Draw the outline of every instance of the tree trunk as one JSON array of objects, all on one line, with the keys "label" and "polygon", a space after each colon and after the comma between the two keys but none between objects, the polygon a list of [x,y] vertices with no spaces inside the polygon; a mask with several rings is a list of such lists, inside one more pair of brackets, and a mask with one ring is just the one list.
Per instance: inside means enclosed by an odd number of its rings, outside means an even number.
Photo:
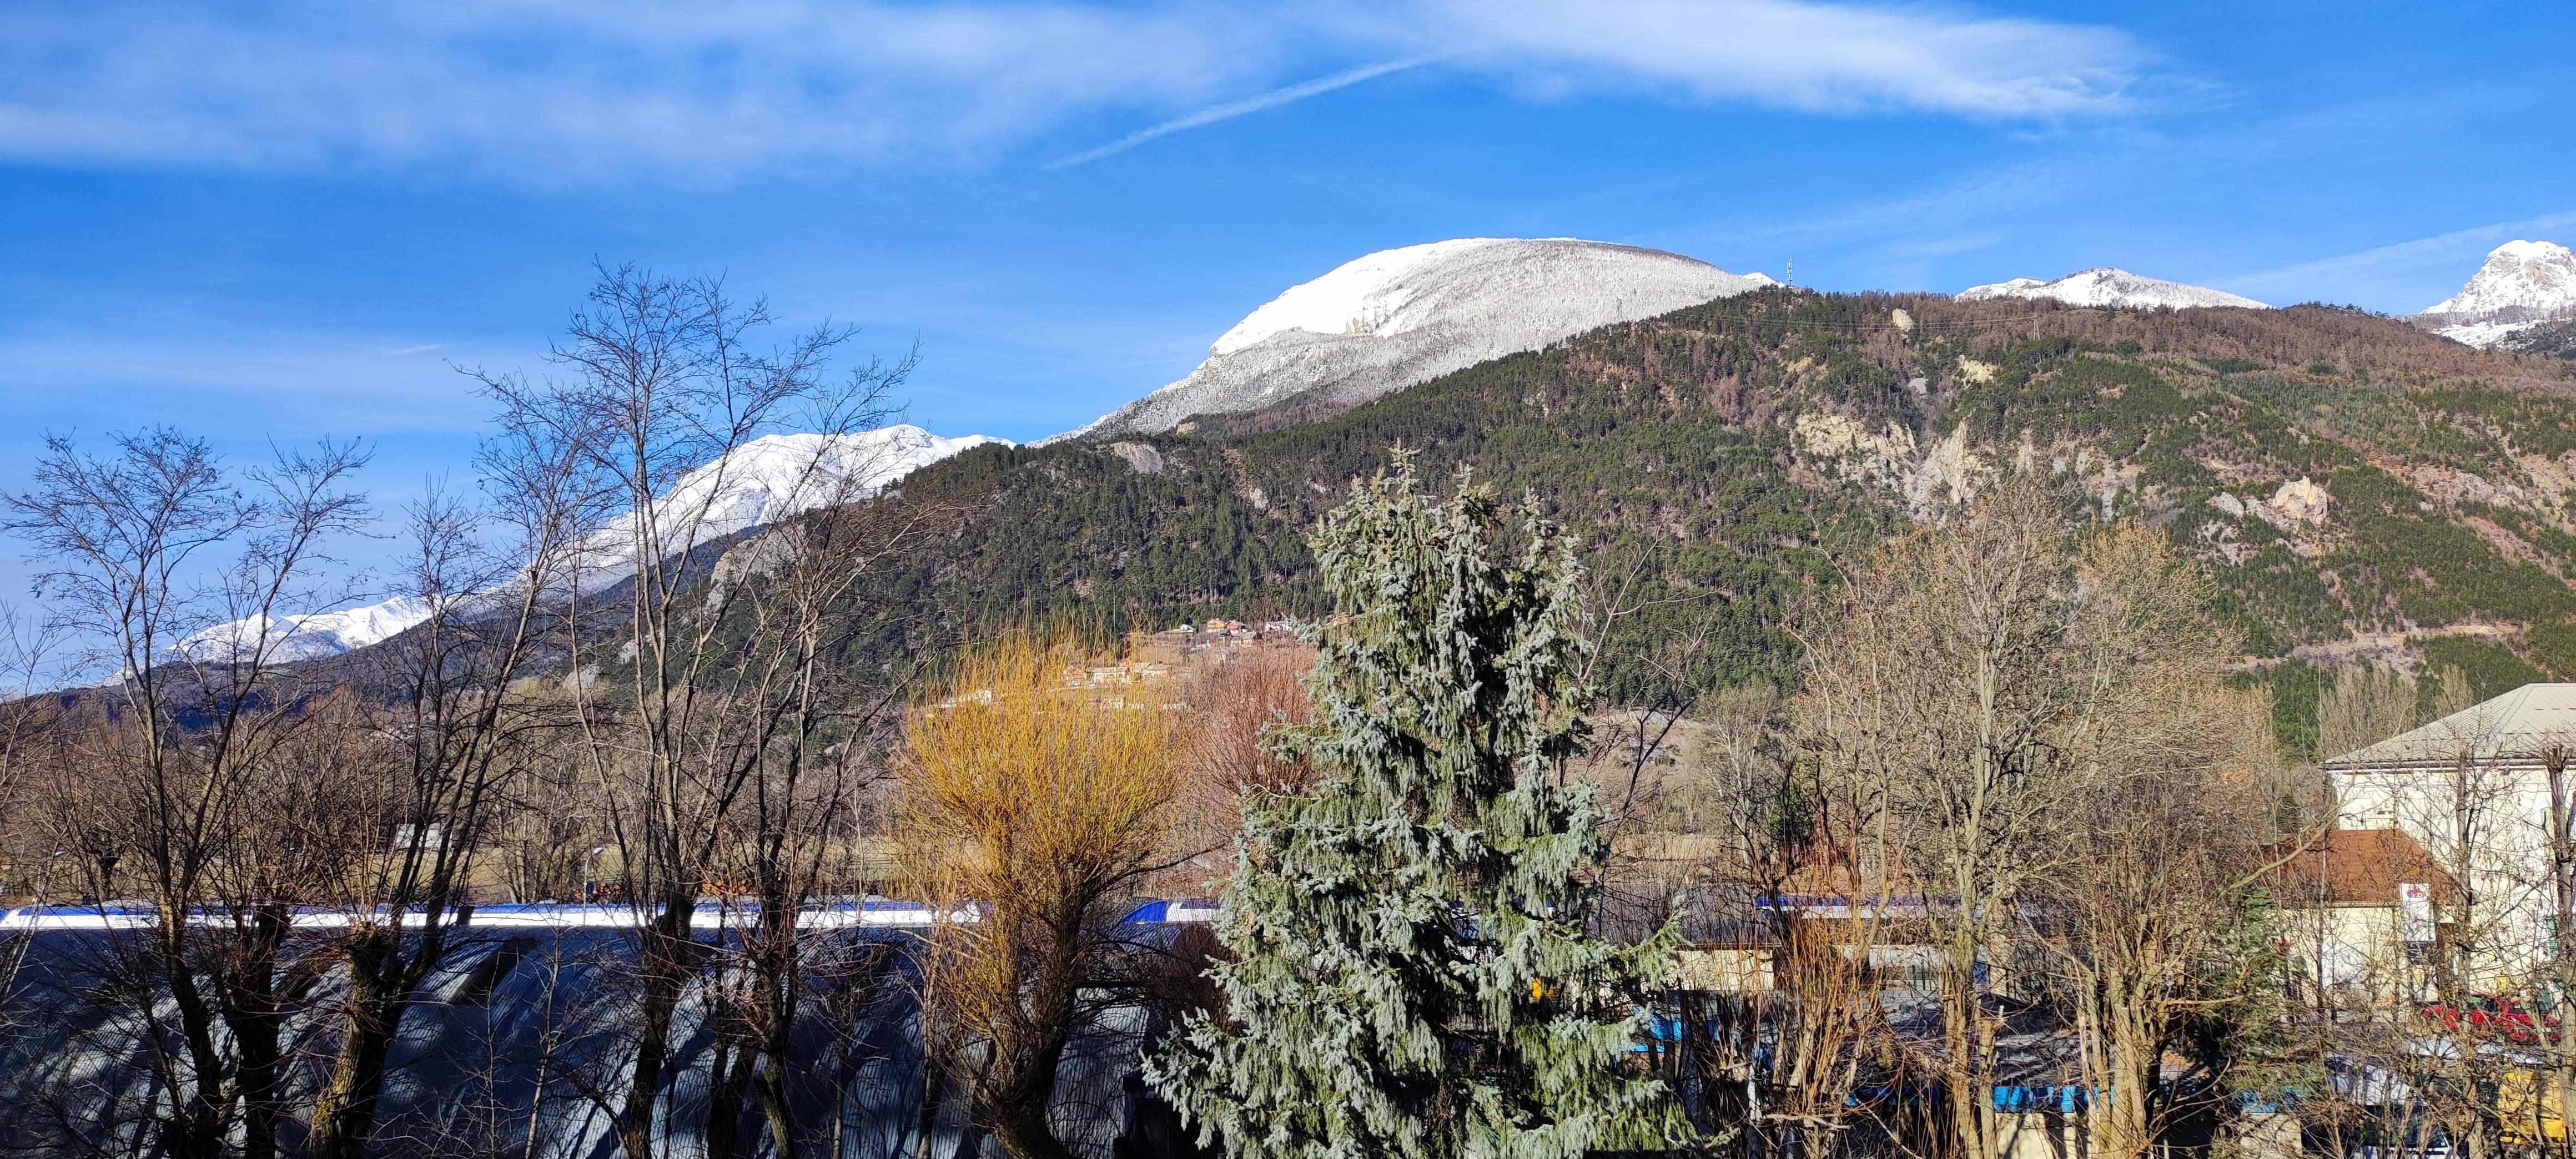
[{"label": "tree trunk", "polygon": [[253,912],[250,934],[224,972],[219,991],[223,1018],[235,1042],[238,1057],[234,1088],[242,1109],[243,1159],[276,1159],[278,1127],[281,1119],[282,1011],[277,979],[277,963],[289,926],[283,903],[264,903]]},{"label": "tree trunk", "polygon": [[212,1013],[185,954],[185,911],[164,905],[160,918],[161,932],[157,940],[160,962],[180,1023],[181,1035],[191,1061],[188,1088],[169,1150],[182,1159],[213,1159],[220,1154],[225,1103],[223,1060],[214,1043]]},{"label": "tree trunk", "polygon": [[2134,981],[2113,975],[2105,988],[2101,1027],[2107,1033],[2112,1091],[2095,1136],[2102,1159],[2135,1159],[2146,1154],[2152,1145],[2153,1103],[2161,1060],[2161,1045],[2138,1004],[2145,998]]},{"label": "tree trunk", "polygon": [[[242,1108],[243,1137],[242,1154],[245,1159],[275,1159],[278,1153],[277,1132],[283,1109],[279,1106],[280,1034],[274,1016],[246,1009],[240,1017],[228,1017],[239,1054],[236,1086]],[[236,999],[246,1005],[262,1001],[263,995],[253,992]]]},{"label": "tree trunk", "polygon": [[[408,975],[399,959],[399,931],[369,924],[354,932],[343,948],[349,982],[341,1044],[332,1075],[316,1101],[306,1150],[311,1159],[361,1159],[371,1139],[387,1053],[410,1001]],[[437,961],[441,932],[431,930],[419,952],[423,961]]]},{"label": "tree trunk", "polygon": [[997,1141],[1012,1159],[1071,1159],[1070,1152],[1052,1132],[1048,1111],[1048,1091],[1033,1098],[1021,1098],[1007,1105],[997,1105],[990,1110],[988,1123]]},{"label": "tree trunk", "polygon": [[689,925],[695,901],[694,888],[682,899],[677,891],[664,899],[663,911],[644,926],[641,950],[642,984],[638,999],[640,1030],[636,1059],[619,1119],[620,1145],[628,1159],[644,1159],[654,1153],[653,1135],[660,1092],[670,1053],[669,1037],[675,1011],[692,964],[694,945]]},{"label": "tree trunk", "polygon": [[[989,1128],[1011,1159],[1070,1159],[1069,1150],[1053,1135],[1049,1114],[1056,1076],[1066,1044],[1065,1035],[1057,1033],[1038,1043],[1013,1052],[1022,1055],[1016,1066],[1005,1063],[998,1043],[995,1053],[995,1081],[984,1090],[983,1113]],[[1038,1025],[1067,1026],[1062,1020]]]},{"label": "tree trunk", "polygon": [[794,954],[764,954],[758,964],[763,1001],[759,1069],[756,1085],[775,1159],[795,1159],[798,1152],[786,1085],[797,1005],[796,983],[793,972]]},{"label": "tree trunk", "polygon": [[1991,1157],[1997,1155],[2000,1138],[2000,1118],[1993,1106],[1995,1045],[1996,1027],[1992,1021],[1984,1018],[1980,1008],[1976,1022],[1978,1048],[1975,1075],[1975,1096],[1971,1104],[1977,1126],[1976,1156]]},{"label": "tree trunk", "polygon": [[1963,859],[1953,875],[1959,910],[1948,950],[1946,995],[1943,1004],[1945,1053],[1951,1072],[1949,1104],[1953,1131],[1964,1159],[1993,1159],[1993,1116],[1991,1110],[1992,1032],[1983,1013],[1982,990],[1976,975],[1981,939],[1982,909],[1974,873]]},{"label": "tree trunk", "polygon": [[740,1159],[740,1129],[752,1067],[750,1052],[730,1016],[719,1012],[710,1066],[705,1127],[706,1152],[710,1159]]},{"label": "tree trunk", "polygon": [[940,1107],[948,1092],[947,1073],[925,1047],[922,1063],[921,1100],[917,1122],[917,1133],[911,1159],[933,1159],[933,1139],[937,1126]]},{"label": "tree trunk", "polygon": [[1959,970],[1954,960],[1943,1012],[1944,1051],[1950,1074],[1947,1092],[1952,1133],[1963,1159],[1993,1159],[1980,1151],[1983,1136],[1977,1100],[1984,1092],[1980,1090],[1976,1063],[1977,1027],[1981,1017],[1973,974]]},{"label": "tree trunk", "polygon": [[1048,917],[1044,933],[1050,939],[1029,990],[1025,1024],[1035,1040],[994,1044],[992,1073],[984,1089],[983,1112],[993,1133],[1011,1159],[1071,1159],[1069,1151],[1053,1133],[1049,1114],[1057,1073],[1072,1029],[1076,999],[1079,916],[1088,907],[1076,904]]},{"label": "tree trunk", "polygon": [[[2565,781],[2566,746],[2552,743],[2541,751],[2549,787],[2549,841],[2555,910],[2555,923],[2550,944],[2554,986],[2553,1003],[2563,1022],[2557,1045],[2556,1097],[2561,1118],[2561,1153],[2576,1153],[2576,1102],[2576,1019],[2569,1003],[2576,998],[2576,838],[2570,831],[2571,813]],[[2533,1101],[2536,1108],[2546,1101],[2536,1094]],[[2544,1129],[2538,1137],[2545,1143],[2548,1137]]]},{"label": "tree trunk", "polygon": [[772,1152],[776,1159],[796,1159],[797,1149],[792,1118],[786,1092],[784,1074],[785,1062],[784,1051],[764,1055],[756,1083],[769,1136],[772,1142]]}]

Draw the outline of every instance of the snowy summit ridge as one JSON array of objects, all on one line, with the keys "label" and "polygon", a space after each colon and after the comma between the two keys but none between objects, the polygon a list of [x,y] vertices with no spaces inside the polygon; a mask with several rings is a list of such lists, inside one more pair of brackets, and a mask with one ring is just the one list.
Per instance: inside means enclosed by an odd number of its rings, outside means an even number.
[{"label": "snowy summit ridge", "polygon": [[[1007,441],[979,434],[947,439],[908,423],[832,436],[813,433],[773,434],[744,442],[719,459],[686,472],[654,503],[654,523],[691,542],[668,545],[674,552],[802,513],[843,497],[867,497],[922,467],[984,444],[1010,445]],[[634,514],[619,517],[592,537],[613,558],[600,565],[622,571],[630,567]]]},{"label": "snowy summit ridge", "polygon": [[2458,293],[2426,308],[2417,321],[2435,332],[2472,346],[2492,347],[2522,327],[2576,310],[2576,253],[2560,243],[2517,239],[2494,248]]},{"label": "snowy summit ridge", "polygon": [[[944,438],[910,423],[838,435],[803,433],[769,435],[747,441],[716,460],[685,472],[654,504],[654,522],[671,541],[665,548],[675,554],[842,499],[872,496],[917,469],[981,445],[1010,443],[985,435]],[[345,610],[233,621],[194,633],[174,649],[197,660],[221,660],[226,649],[256,648],[265,634],[269,662],[290,663],[335,655],[388,640],[428,619],[433,609],[425,600],[406,596]],[[632,568],[636,516],[629,512],[588,536],[579,552],[584,587],[614,582]]]},{"label": "snowy summit ridge", "polygon": [[405,595],[365,606],[329,612],[295,614],[271,618],[256,616],[229,622],[188,635],[174,650],[194,660],[221,662],[228,648],[238,650],[245,661],[266,635],[267,660],[272,663],[290,663],[338,654],[380,642],[425,621],[433,610],[427,601]]},{"label": "snowy summit ridge", "polygon": [[1329,404],[1349,406],[1503,355],[1539,348],[1603,325],[1640,319],[1774,284],[1765,274],[1738,275],[1675,253],[1575,239],[1464,238],[1397,248],[1364,255],[1285,292],[1255,310],[1215,340],[1206,359],[1188,375],[1082,428],[1041,441],[1166,432],[1191,415],[1249,412],[1315,390]]},{"label": "snowy summit ridge", "polygon": [[2008,298],[2051,299],[2075,307],[2146,308],[2166,307],[2175,309],[2221,307],[2268,309],[2267,303],[2205,287],[2148,277],[2108,266],[2086,269],[2051,281],[2028,277],[1971,287],[1953,296],[1957,302]]}]

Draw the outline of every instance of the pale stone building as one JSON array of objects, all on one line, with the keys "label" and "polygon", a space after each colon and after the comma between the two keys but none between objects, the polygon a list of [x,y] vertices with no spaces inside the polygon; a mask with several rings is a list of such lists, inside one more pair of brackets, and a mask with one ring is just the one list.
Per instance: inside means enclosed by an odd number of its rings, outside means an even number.
[{"label": "pale stone building", "polygon": [[2323,762],[2346,829],[2401,831],[2422,847],[2434,867],[2459,889],[2433,907],[2436,930],[2415,932],[2464,949],[2472,987],[2487,993],[2510,989],[2549,953],[2558,903],[2550,853],[2554,790],[2564,803],[2576,786],[2552,786],[2576,745],[2576,683],[2530,684],[2405,733]]}]

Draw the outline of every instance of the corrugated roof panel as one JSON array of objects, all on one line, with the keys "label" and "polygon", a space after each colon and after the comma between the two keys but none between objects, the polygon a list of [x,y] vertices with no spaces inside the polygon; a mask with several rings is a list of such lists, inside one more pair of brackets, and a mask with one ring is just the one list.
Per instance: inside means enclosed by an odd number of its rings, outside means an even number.
[{"label": "corrugated roof panel", "polygon": [[2324,762],[2328,769],[2343,770],[2372,765],[2414,765],[2456,762],[2464,752],[2478,762],[2501,759],[2537,760],[2542,749],[2551,743],[2576,746],[2576,683],[2533,683],[2524,686],[2409,731]]}]

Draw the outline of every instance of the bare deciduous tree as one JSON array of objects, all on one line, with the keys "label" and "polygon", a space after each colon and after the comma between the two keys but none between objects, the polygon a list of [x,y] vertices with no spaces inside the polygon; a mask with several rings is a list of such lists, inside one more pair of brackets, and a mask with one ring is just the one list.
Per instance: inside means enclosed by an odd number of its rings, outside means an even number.
[{"label": "bare deciduous tree", "polygon": [[2273,749],[2268,701],[2225,686],[2225,665],[2237,655],[2236,639],[2210,618],[2204,581],[2161,532],[2123,523],[2092,536],[2077,553],[2067,645],[2083,708],[2058,738],[2078,787],[2059,823],[2060,852],[2049,872],[2034,884],[2026,917],[2072,1017],[2088,1083],[2119,1095],[2096,1104],[2087,1119],[2096,1147],[2112,1158],[2144,1155],[2165,1125],[2171,1089],[2159,1076],[2187,1018],[2278,983],[2233,952],[2248,887],[2277,856],[2271,808],[2285,782]]},{"label": "bare deciduous tree", "polygon": [[274,463],[228,478],[208,444],[172,430],[115,436],[113,452],[96,456],[56,437],[36,466],[29,490],[7,496],[5,526],[47,564],[39,586],[91,634],[93,663],[112,677],[105,693],[115,720],[95,733],[98,781],[61,799],[79,815],[63,819],[96,867],[100,894],[125,879],[143,891],[157,912],[142,958],[120,974],[149,980],[176,1013],[175,1049],[159,1053],[173,1098],[160,1145],[181,1156],[215,1155],[229,1124],[241,1124],[245,1154],[261,1159],[276,1153],[280,1106],[279,1010],[273,993],[286,932],[283,885],[241,854],[254,849],[262,770],[304,718],[291,674],[278,667],[285,609],[319,604],[312,574],[330,537],[359,528],[365,505],[346,480],[365,460],[353,444],[325,444],[310,454],[280,451]]},{"label": "bare deciduous tree", "polygon": [[[1799,751],[1789,703],[1766,685],[1723,691],[1703,701],[1701,715],[1709,731],[1689,746],[1687,762],[1713,847],[1700,867],[1711,917],[1739,941],[1758,940],[1774,947],[1771,981],[1722,977],[1687,981],[1677,995],[1685,1053],[1692,1057],[1704,1128],[1714,1133],[1742,1127],[1749,1148],[1765,1154],[1820,1156],[1837,1151],[1851,1115],[1850,1098],[1862,1063],[1883,1029],[1871,953],[1889,931],[1891,890],[1876,797],[1827,780],[1812,757]],[[1842,917],[1812,917],[1789,898],[1839,895]]]},{"label": "bare deciduous tree", "polygon": [[863,599],[863,585],[906,557],[947,522],[944,512],[890,499],[859,504],[854,493],[798,519],[763,530],[718,561],[709,610],[732,621],[743,645],[730,695],[770,713],[740,801],[727,818],[714,866],[754,900],[752,921],[718,959],[719,1048],[709,1123],[710,1151],[732,1154],[745,1087],[755,1092],[774,1154],[791,1157],[799,1152],[786,1079],[800,1068],[791,1054],[791,1035],[801,1007],[810,940],[798,919],[816,890],[853,854],[859,795],[881,776],[886,740],[880,734],[912,672],[868,672],[846,654],[852,642],[881,635],[907,618],[903,610]]},{"label": "bare deciduous tree", "polygon": [[353,676],[367,698],[367,719],[350,723],[370,742],[366,847],[378,850],[341,899],[351,919],[337,949],[346,978],[337,1054],[311,1114],[305,1150],[318,1159],[355,1159],[369,1148],[389,1050],[420,985],[446,958],[453,927],[490,825],[538,732],[554,723],[547,705],[515,690],[515,682],[550,630],[553,566],[570,547],[569,463],[510,458],[516,448],[502,443],[486,453],[492,475],[519,488],[499,508],[508,519],[500,554],[488,551],[479,514],[435,492],[413,507],[403,595],[428,609],[426,621],[370,651]]},{"label": "bare deciduous tree", "polygon": [[[774,525],[738,547],[737,576],[711,575],[713,594],[696,584],[716,543],[753,521],[746,508],[834,511],[868,497],[886,475],[886,445],[853,438],[890,414],[886,400],[912,363],[870,364],[839,380],[828,376],[827,360],[851,332],[822,326],[765,351],[751,345],[774,321],[764,302],[736,302],[714,280],[672,281],[629,268],[607,269],[552,358],[562,379],[481,376],[500,409],[503,434],[532,462],[570,464],[575,532],[562,585],[571,710],[636,916],[638,1041],[618,1126],[627,1155],[652,1154],[672,1053],[673,1014],[705,965],[708,949],[691,931],[696,905],[746,834],[735,813],[775,787],[772,773],[798,777],[817,746],[848,726],[852,704],[884,699],[881,691],[834,681],[835,649],[851,637],[848,586],[904,541],[904,521],[807,519]],[[739,1110],[739,1088],[710,1106],[711,1126]],[[763,889],[782,899],[796,892],[787,876],[773,875]],[[786,830],[755,821],[748,829],[778,842]],[[783,788],[773,805],[807,799]],[[791,427],[798,437],[752,444]],[[733,601],[734,589],[776,593]],[[787,584],[743,583],[782,574]]]},{"label": "bare deciduous tree", "polygon": [[2053,851],[2051,826],[2075,786],[2057,741],[2085,707],[2088,684],[2069,662],[2067,603],[2076,593],[2066,525],[2057,497],[2033,480],[2011,480],[1948,514],[1945,523],[1894,539],[1852,578],[1810,633],[1807,685],[1800,707],[1818,749],[1835,773],[1884,801],[1900,836],[1906,891],[1920,896],[1939,937],[1945,1075],[1952,1137],[1965,1154],[1993,1154],[1998,1121],[1985,1092],[1993,1085],[1996,1023],[1985,995],[2012,970],[2003,931],[2024,888]]},{"label": "bare deciduous tree", "polygon": [[2319,734],[2318,757],[2333,759],[2406,731],[2423,722],[2419,712],[2418,683],[2401,672],[2362,663],[2334,672],[2332,685],[2317,701]]}]

